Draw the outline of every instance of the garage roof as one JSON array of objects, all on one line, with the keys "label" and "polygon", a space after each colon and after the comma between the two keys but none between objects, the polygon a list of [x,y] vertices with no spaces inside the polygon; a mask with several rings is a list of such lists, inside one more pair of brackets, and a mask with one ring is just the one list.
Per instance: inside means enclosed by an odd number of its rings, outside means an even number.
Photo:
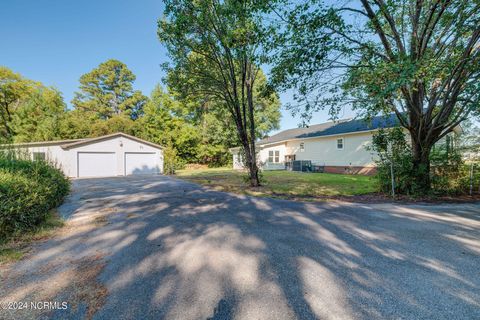
[{"label": "garage roof", "polygon": [[[50,146],[59,145],[64,149],[69,149],[84,145],[86,145],[97,142],[108,140],[115,137],[124,137],[156,148],[163,149],[163,147],[159,145],[121,132],[111,134],[93,138],[76,139],[68,140],[42,141],[38,142],[33,142],[19,143],[13,144],[13,146],[22,147],[46,146]],[[11,145],[0,145],[0,147],[4,146],[7,147],[11,147]]]},{"label": "garage roof", "polygon": [[60,145],[64,144],[69,143],[86,140],[87,139],[74,139],[70,140],[60,140],[44,141],[30,142],[26,142],[10,144],[4,144],[0,145],[0,147],[9,147],[13,146],[20,147],[26,147],[43,146],[47,146]]},{"label": "garage roof", "polygon": [[335,122],[332,121],[307,127],[290,129],[282,131],[270,137],[261,140],[256,144],[261,145],[274,143],[288,140],[309,138],[316,137],[336,135],[366,131],[374,130],[382,128],[386,128],[398,126],[398,120],[394,114],[386,116],[377,116],[368,121],[364,119],[356,119],[342,120]]},{"label": "garage roof", "polygon": [[120,132],[112,134],[111,134],[98,137],[94,138],[83,139],[75,141],[69,141],[72,143],[67,143],[60,146],[64,149],[71,149],[77,147],[94,143],[108,140],[112,138],[119,137],[123,137],[142,143],[159,149],[163,149],[163,147],[157,144],[138,138],[137,137]]}]

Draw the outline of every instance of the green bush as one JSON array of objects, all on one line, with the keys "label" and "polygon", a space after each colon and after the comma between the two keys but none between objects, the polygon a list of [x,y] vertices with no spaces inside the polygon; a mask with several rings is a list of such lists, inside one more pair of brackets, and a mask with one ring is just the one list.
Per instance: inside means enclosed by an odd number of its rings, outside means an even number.
[{"label": "green bush", "polygon": [[469,172],[468,168],[464,163],[460,154],[455,149],[447,150],[444,146],[440,146],[433,149],[430,156],[431,164],[431,174],[432,190],[437,193],[442,194],[457,194],[464,193],[468,190]]},{"label": "green bush", "polygon": [[168,143],[163,150],[164,162],[164,174],[168,175],[172,175],[175,174],[176,170],[179,170],[184,168],[185,167],[185,163],[178,155],[177,149],[170,143]]},{"label": "green bush", "polygon": [[[414,196],[422,195],[415,184],[411,147],[406,141],[405,135],[401,128],[394,128],[389,130],[380,130],[373,135],[373,141],[371,149],[377,153],[379,157],[377,161],[377,176],[381,192],[387,193],[391,193],[391,172],[393,166],[395,190],[397,194],[413,195]],[[458,150],[446,144],[440,144],[432,149],[430,156],[430,167],[431,189],[432,195],[455,195],[468,193],[470,188],[470,166],[465,164]],[[479,179],[477,176],[479,170],[477,166],[474,172],[473,183],[476,192]]]},{"label": "green bush", "polygon": [[0,239],[4,239],[18,232],[26,231],[42,223],[47,216],[49,211],[61,204],[65,196],[68,194],[70,185],[69,181],[61,171],[45,161],[37,161],[25,160],[10,156],[0,156]]},{"label": "green bush", "polygon": [[410,147],[407,143],[403,131],[399,128],[394,128],[390,130],[381,130],[373,135],[373,140],[372,149],[379,157],[377,164],[377,175],[380,191],[386,193],[391,193],[391,172],[393,166],[395,190],[399,194],[410,194],[415,188],[414,184],[414,179],[411,178],[413,170],[411,151]]}]

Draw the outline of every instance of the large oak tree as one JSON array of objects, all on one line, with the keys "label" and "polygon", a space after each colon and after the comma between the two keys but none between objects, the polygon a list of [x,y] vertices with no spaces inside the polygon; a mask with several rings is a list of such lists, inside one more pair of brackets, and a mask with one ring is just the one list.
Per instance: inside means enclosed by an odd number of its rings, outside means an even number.
[{"label": "large oak tree", "polygon": [[274,70],[275,84],[284,89],[295,89],[296,104],[306,113],[328,106],[333,115],[345,105],[351,106],[365,115],[370,116],[380,113],[395,113],[401,125],[410,132],[415,184],[419,191],[428,192],[430,188],[430,152],[434,144],[469,117],[479,116],[480,110],[480,0],[366,0],[334,3],[314,0],[307,3],[284,8],[278,7],[274,12],[283,25],[273,43],[277,51]]}]

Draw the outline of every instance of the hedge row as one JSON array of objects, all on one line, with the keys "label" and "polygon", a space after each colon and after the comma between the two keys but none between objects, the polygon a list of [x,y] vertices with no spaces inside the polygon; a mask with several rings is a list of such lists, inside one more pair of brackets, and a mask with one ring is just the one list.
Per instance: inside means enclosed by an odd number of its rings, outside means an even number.
[{"label": "hedge row", "polygon": [[65,196],[68,194],[70,185],[69,181],[59,169],[44,161],[32,161],[0,156],[0,240],[5,239],[15,233],[29,230],[45,221],[49,211],[61,204]]}]

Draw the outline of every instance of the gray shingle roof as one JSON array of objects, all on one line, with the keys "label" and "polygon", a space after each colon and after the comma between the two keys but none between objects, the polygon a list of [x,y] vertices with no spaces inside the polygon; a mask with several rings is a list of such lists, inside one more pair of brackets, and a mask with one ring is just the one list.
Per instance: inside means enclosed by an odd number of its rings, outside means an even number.
[{"label": "gray shingle roof", "polygon": [[282,131],[270,137],[260,140],[256,145],[261,145],[284,141],[287,140],[335,135],[365,131],[398,126],[398,120],[394,113],[387,116],[378,116],[373,118],[369,121],[362,119],[342,120],[335,122],[332,121],[303,128],[295,128]]},{"label": "gray shingle roof", "polygon": [[121,136],[149,145],[153,147],[163,149],[163,147],[159,145],[121,132],[110,134],[93,138],[89,138],[66,140],[45,141],[31,142],[20,143],[10,144],[4,144],[0,145],[0,147],[12,147],[10,146],[18,147],[45,146],[60,145],[64,149],[68,149],[86,144],[109,139],[114,137]]},{"label": "gray shingle roof", "polygon": [[122,132],[118,132],[116,133],[110,134],[93,138],[84,139],[77,141],[73,141],[70,143],[65,144],[61,146],[64,149],[69,149],[96,142],[98,142],[110,139],[114,137],[125,137],[135,141],[143,143],[151,146],[156,148],[163,149],[163,147],[157,144],[141,139],[131,135],[126,134]]}]

